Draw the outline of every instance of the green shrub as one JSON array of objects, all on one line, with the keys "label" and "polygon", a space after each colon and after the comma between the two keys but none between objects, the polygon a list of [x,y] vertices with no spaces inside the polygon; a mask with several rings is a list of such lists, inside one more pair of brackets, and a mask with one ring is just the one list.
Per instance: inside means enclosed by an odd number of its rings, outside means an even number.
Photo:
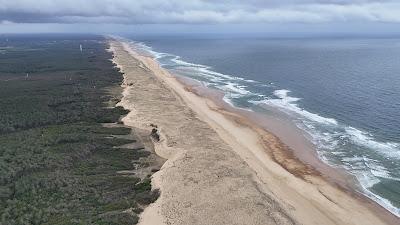
[{"label": "green shrub", "polygon": [[[0,40],[0,47],[7,45],[14,46],[4,54],[0,55],[0,224],[52,224],[135,224],[138,220],[137,214],[141,211],[139,204],[143,205],[151,203],[158,195],[151,188],[149,179],[142,181],[136,177],[119,175],[118,170],[134,170],[133,161],[150,154],[145,151],[120,148],[121,145],[128,144],[136,141],[112,136],[130,134],[132,129],[124,127],[106,128],[100,123],[118,123],[121,116],[129,112],[121,107],[109,108],[106,103],[116,99],[106,90],[112,87],[118,87],[122,80],[122,76],[109,59],[113,56],[105,50],[106,46],[104,39],[96,36],[44,37],[23,37],[13,36],[7,44]],[[83,43],[84,53],[79,52],[79,46]],[[128,209],[133,209],[132,213],[122,213]]]}]

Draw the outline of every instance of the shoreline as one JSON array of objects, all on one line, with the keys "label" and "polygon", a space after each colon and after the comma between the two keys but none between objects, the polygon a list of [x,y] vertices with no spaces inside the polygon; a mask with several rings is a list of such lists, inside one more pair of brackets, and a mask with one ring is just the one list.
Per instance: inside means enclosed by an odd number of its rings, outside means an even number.
[{"label": "shoreline", "polygon": [[[293,159],[288,153],[287,149],[283,149],[283,143],[275,136],[254,125],[241,116],[223,109],[214,102],[195,93],[173,76],[163,69],[150,57],[137,54],[125,44],[121,42],[122,50],[128,51],[132,58],[139,60],[159,81],[165,84],[166,88],[179,96],[181,103],[185,104],[196,113],[199,118],[207,123],[236,154],[244,161],[256,175],[256,181],[260,187],[260,192],[269,193],[276,201],[281,203],[284,213],[293,223],[316,224],[395,224],[398,218],[392,218],[386,213],[357,196],[336,187],[326,181],[318,174],[306,165]],[[153,183],[161,189],[161,197],[142,214],[141,224],[163,224],[161,220],[166,218],[162,214],[163,201],[169,201],[163,197],[164,188],[161,179],[164,169],[176,160],[177,153],[172,153],[170,149],[156,144],[157,153],[168,159],[161,171],[157,173],[153,179]],[[283,164],[276,163],[277,158],[286,164],[286,169],[281,168]],[[150,217],[157,215],[158,221],[149,221]],[[298,175],[307,177],[308,181],[299,178]],[[270,153],[275,151],[279,154],[272,157]],[[113,52],[118,54],[118,50]],[[366,202],[368,206],[363,206]]]},{"label": "shoreline", "polygon": [[[312,183],[316,176],[322,179],[337,188],[345,192],[364,203],[379,215],[390,223],[397,224],[400,219],[394,214],[374,200],[364,194],[361,189],[362,188],[358,182],[353,176],[343,169],[339,168],[335,168],[327,164],[320,159],[312,143],[304,137],[297,138],[293,135],[303,135],[302,131],[293,124],[284,124],[290,121],[273,121],[277,118],[272,118],[264,119],[266,115],[236,107],[223,100],[223,93],[217,90],[214,90],[204,86],[197,81],[189,78],[178,75],[174,75],[177,81],[181,83],[187,91],[195,94],[202,98],[210,99],[218,109],[215,109],[240,124],[250,127],[258,133],[262,137],[268,135],[265,146],[266,149],[271,149],[267,140],[271,138],[276,140],[281,149],[270,153],[273,160],[292,174],[308,182]],[[283,134],[288,131],[290,134]],[[266,123],[271,123],[272,121],[273,125]],[[237,118],[238,114],[240,118]],[[290,130],[295,129],[296,131]]]},{"label": "shoreline", "polygon": [[228,103],[223,99],[224,93],[218,90],[211,89],[204,86],[195,80],[182,76],[176,75],[176,79],[189,91],[203,98],[211,99],[222,111],[225,111],[242,116],[246,122],[248,127],[249,126],[256,130],[260,130],[261,133],[265,132],[274,136],[279,139],[280,145],[289,149],[285,150],[291,152],[292,152],[294,157],[298,159],[303,164],[309,165],[316,170],[313,174],[318,174],[322,176],[329,174],[328,178],[332,178],[332,181],[341,185],[346,186],[354,184],[353,182],[342,181],[342,179],[347,179],[351,178],[351,175],[345,173],[345,171],[338,171],[320,160],[315,150],[315,146],[307,139],[303,137],[304,133],[288,120],[278,120],[277,118],[256,112],[239,108]]}]

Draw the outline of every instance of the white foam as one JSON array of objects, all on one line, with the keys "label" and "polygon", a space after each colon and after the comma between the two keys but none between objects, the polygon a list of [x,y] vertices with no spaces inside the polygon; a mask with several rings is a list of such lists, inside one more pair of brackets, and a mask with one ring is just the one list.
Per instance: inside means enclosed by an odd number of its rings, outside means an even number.
[{"label": "white foam", "polygon": [[370,159],[366,157],[351,157],[341,159],[346,162],[344,166],[348,171],[356,177],[360,184],[363,190],[363,194],[379,204],[394,214],[400,217],[400,209],[394,206],[389,200],[382,197],[374,193],[370,190],[373,186],[380,183],[382,181],[378,178],[383,178],[392,180],[396,181],[400,181],[398,178],[391,177],[389,171],[383,166],[379,165],[377,161]]},{"label": "white foam", "polygon": [[187,66],[197,68],[208,68],[208,67],[203,65],[191,63],[181,60],[181,57],[177,56],[176,56],[172,59],[170,60],[172,61],[179,65]]},{"label": "white foam", "polygon": [[365,164],[373,175],[376,177],[380,178],[384,178],[390,180],[396,181],[400,181],[400,179],[391,176],[389,171],[385,167],[380,165],[376,160],[369,159],[365,157],[364,158]]},{"label": "white foam", "polygon": [[398,217],[400,217],[400,209],[394,206],[389,200],[382,197],[374,193],[367,188],[371,187],[381,181],[372,175],[368,175],[365,173],[358,173],[360,174],[356,175],[357,178],[361,184],[361,185],[363,189],[363,194],[369,198],[376,202],[383,207],[391,212]]},{"label": "white foam", "polygon": [[290,90],[282,89],[280,90],[278,90],[274,91],[274,95],[280,98],[283,102],[287,103],[291,103],[296,102],[299,100],[300,100],[300,98],[292,97],[288,96],[288,93],[290,93]]},{"label": "white foam", "polygon": [[231,92],[237,93],[243,95],[247,95],[251,93],[243,87],[245,86],[242,86],[236,83],[228,82],[227,83],[227,84],[223,86],[219,87],[221,89],[226,91]]},{"label": "white foam", "polygon": [[382,181],[378,178],[381,177],[394,180],[399,180],[390,176],[388,171],[383,167],[377,164],[373,163],[375,161],[364,157],[356,157],[354,158],[343,158],[350,163],[347,164],[349,168],[344,167],[352,173],[356,177],[361,186],[364,195],[376,202],[400,218],[400,209],[394,206],[389,200],[382,197],[374,193],[370,190],[373,186],[380,183]]},{"label": "white foam", "polygon": [[328,125],[336,125],[338,124],[336,120],[332,118],[326,118],[314,113],[312,113],[301,108],[295,103],[301,99],[299,98],[288,96],[288,93],[290,93],[290,90],[283,89],[281,90],[276,90],[273,94],[279,98],[280,99],[267,99],[259,101],[257,102],[277,107],[283,109],[284,112],[295,113],[312,121]]},{"label": "white foam", "polygon": [[374,185],[379,183],[380,181],[378,178],[374,177],[372,173],[369,173],[365,171],[361,171],[357,173],[356,174],[353,170],[353,173],[357,178],[360,183],[365,190],[369,190],[366,188],[370,188],[374,186]]},{"label": "white foam", "polygon": [[357,144],[368,148],[376,151],[379,153],[383,154],[400,159],[400,151],[399,146],[397,143],[385,142],[379,142],[377,141],[369,134],[352,127],[346,127],[345,130],[346,132],[349,136],[352,141]]},{"label": "white foam", "polygon": [[[305,130],[312,138],[312,140],[311,140],[317,147],[322,148],[331,149],[331,150],[335,149],[338,145],[339,143],[334,134],[329,133],[325,132],[319,132],[312,124],[304,122],[306,123],[304,123],[308,129],[304,128],[301,130]],[[299,125],[298,125],[301,129],[303,127]]]},{"label": "white foam", "polygon": [[392,213],[398,217],[400,217],[400,209],[396,207],[388,200],[378,195],[377,195],[370,191],[366,189],[364,189],[365,195],[371,199],[376,202],[383,207],[388,210]]},{"label": "white foam", "polygon": [[330,152],[330,153],[335,155],[342,156],[344,153],[340,151],[334,151]]},{"label": "white foam", "polygon": [[211,75],[230,80],[238,80],[250,83],[258,83],[258,81],[253,80],[249,79],[245,79],[241,77],[219,73],[211,70],[212,68],[208,66],[205,65],[192,63],[182,60],[180,56],[173,55],[173,54],[158,52],[154,51],[151,47],[142,42],[131,42],[142,50],[143,50],[147,51],[157,59],[159,59],[165,57],[174,57],[170,60],[180,66],[188,67],[194,70],[197,70],[203,74]]}]

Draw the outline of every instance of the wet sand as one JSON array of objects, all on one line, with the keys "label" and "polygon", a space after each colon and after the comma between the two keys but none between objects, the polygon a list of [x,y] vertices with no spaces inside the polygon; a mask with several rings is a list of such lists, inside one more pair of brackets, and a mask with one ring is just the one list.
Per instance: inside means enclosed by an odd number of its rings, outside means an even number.
[{"label": "wet sand", "polygon": [[367,202],[333,185],[322,178],[316,170],[298,160],[276,136],[255,125],[243,116],[225,109],[208,98],[203,97],[180,82],[176,78],[160,67],[156,61],[149,56],[137,54],[128,44],[117,40],[110,40],[110,45],[115,57],[114,61],[121,69],[124,74],[124,96],[120,104],[132,111],[124,119],[124,123],[150,131],[155,124],[162,138],[155,145],[156,152],[167,160],[162,169],[153,176],[153,186],[161,191],[160,198],[143,212],[139,224],[320,224],[389,224],[398,222],[378,209],[373,207]]}]

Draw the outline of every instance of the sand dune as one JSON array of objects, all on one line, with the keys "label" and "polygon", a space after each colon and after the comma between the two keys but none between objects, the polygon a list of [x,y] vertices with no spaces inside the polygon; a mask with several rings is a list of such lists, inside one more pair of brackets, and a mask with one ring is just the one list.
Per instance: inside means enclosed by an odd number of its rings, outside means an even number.
[{"label": "sand dune", "polygon": [[124,119],[125,124],[149,130],[156,124],[162,139],[155,143],[156,152],[167,160],[162,169],[153,176],[153,186],[160,189],[161,197],[143,212],[140,223],[144,225],[171,224],[341,224],[379,224],[396,223],[395,219],[376,215],[380,211],[361,199],[355,197],[331,184],[312,172],[308,167],[289,157],[284,146],[275,136],[255,126],[240,116],[223,109],[210,100],[200,96],[183,85],[173,76],[159,66],[157,62],[149,56],[141,55],[133,50],[128,44],[118,40],[110,39],[111,49],[114,53],[114,62],[121,68],[124,75],[124,96],[120,104],[132,111]]}]

